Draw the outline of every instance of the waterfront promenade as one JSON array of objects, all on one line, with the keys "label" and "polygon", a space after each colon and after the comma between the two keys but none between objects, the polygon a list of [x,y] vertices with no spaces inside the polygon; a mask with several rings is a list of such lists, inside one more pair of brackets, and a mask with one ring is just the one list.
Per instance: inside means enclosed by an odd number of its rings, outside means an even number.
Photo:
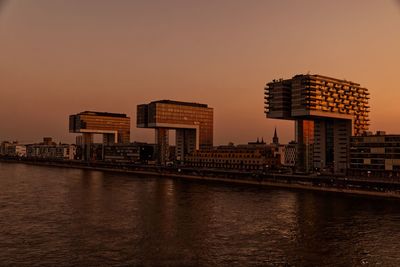
[{"label": "waterfront promenade", "polygon": [[168,167],[149,165],[127,164],[120,164],[100,162],[64,161],[52,161],[37,159],[32,160],[28,159],[22,159],[0,158],[0,161],[11,163],[19,163],[57,167],[74,168],[112,172],[117,172],[128,173],[147,176],[180,179],[201,180],[213,182],[219,182],[265,186],[306,190],[362,195],[378,197],[400,198],[400,181],[397,179],[381,179],[370,177],[351,177],[327,175],[321,176],[312,175],[284,174],[277,172],[250,172],[230,170],[212,169],[199,169],[173,166]]}]

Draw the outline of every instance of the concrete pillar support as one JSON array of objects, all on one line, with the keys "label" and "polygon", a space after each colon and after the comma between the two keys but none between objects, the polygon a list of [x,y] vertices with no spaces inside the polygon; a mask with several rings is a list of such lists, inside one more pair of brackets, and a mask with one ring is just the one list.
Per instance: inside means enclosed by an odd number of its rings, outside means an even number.
[{"label": "concrete pillar support", "polygon": [[156,148],[157,152],[156,154],[158,157],[158,163],[162,165],[165,165],[168,160],[169,162],[169,130],[166,128],[156,128],[155,130],[156,144]]}]

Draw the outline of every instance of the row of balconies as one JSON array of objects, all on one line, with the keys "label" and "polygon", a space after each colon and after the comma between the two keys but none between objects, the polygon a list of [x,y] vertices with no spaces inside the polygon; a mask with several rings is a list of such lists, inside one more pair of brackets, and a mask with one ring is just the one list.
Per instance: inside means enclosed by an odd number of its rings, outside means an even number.
[{"label": "row of balconies", "polygon": [[327,87],[341,89],[348,90],[352,90],[352,91],[361,93],[365,91],[366,91],[366,89],[357,87],[354,87],[350,85],[337,83],[327,81],[319,80],[309,80],[309,82],[310,86],[319,87]]},{"label": "row of balconies", "polygon": [[357,130],[359,131],[368,130],[368,125],[354,124],[354,128],[357,132]]},{"label": "row of balconies", "polygon": [[359,114],[355,117],[357,118],[362,119],[369,121],[370,119],[369,118],[369,114],[361,112],[361,114]]},{"label": "row of balconies", "polygon": [[356,100],[362,102],[368,102],[369,97],[364,97],[356,96],[352,94],[340,94],[337,92],[330,92],[322,91],[324,92],[318,91],[305,91],[302,95],[319,96],[332,97],[338,99],[345,99]]},{"label": "row of balconies", "polygon": [[[355,106],[349,106],[342,103],[339,104],[325,101],[317,100],[308,100],[299,102],[297,106],[301,107],[305,105],[312,110],[319,110],[337,112],[344,114],[354,115],[358,121],[365,121],[365,122],[369,121],[368,116],[368,111],[369,107]],[[291,106],[287,107],[281,103],[277,104],[266,101],[264,102],[265,106],[266,112],[269,112],[269,110],[285,110],[290,111]]]},{"label": "row of balconies", "polygon": [[356,121],[360,121],[359,122],[364,124],[368,123],[369,120],[367,116],[363,116],[359,114],[357,114],[354,116],[354,120]]},{"label": "row of balconies", "polygon": [[[307,95],[306,94],[305,99],[310,100],[318,100],[325,101],[329,102],[342,103],[346,105],[361,106],[367,107],[368,101],[365,100],[361,101],[356,100],[352,98],[350,99],[342,99],[334,98],[330,96],[326,97],[309,95]],[[348,100],[352,100],[351,102]]]},{"label": "row of balconies", "polygon": [[364,93],[366,91],[364,88],[352,87],[345,85],[329,83],[323,84],[311,83],[309,84],[303,84],[307,86],[307,87],[316,88],[326,89],[343,90],[348,90],[354,92],[360,93]]},{"label": "row of balconies", "polygon": [[[315,84],[331,86],[337,86],[349,88],[352,87],[359,87],[359,85],[354,84],[354,83],[343,80],[342,82],[334,82],[330,80],[326,80],[319,78],[311,78],[305,81],[311,84]],[[360,88],[358,89],[362,89],[364,88]]]},{"label": "row of balconies", "polygon": [[309,84],[311,85],[306,85],[306,88],[310,88],[315,90],[322,89],[320,90],[336,91],[342,93],[349,92],[347,93],[365,94],[369,95],[368,91],[366,89],[354,87],[342,86],[337,87],[331,86],[327,86],[315,85]]},{"label": "row of balconies", "polygon": [[358,125],[367,125],[367,127],[370,123],[366,121],[361,121],[355,120],[354,123]]},{"label": "row of balconies", "polygon": [[353,111],[354,110],[362,112],[368,112],[368,109],[364,107],[359,107],[355,106],[357,107],[353,107]]},{"label": "row of balconies", "polygon": [[321,104],[314,102],[316,101],[309,101],[306,103],[310,106],[307,107],[312,110],[318,110],[327,111],[338,112],[344,114],[348,114],[357,116],[357,120],[367,123],[367,121],[369,121],[367,113],[354,110],[352,110],[345,108],[341,108],[331,103],[328,103],[328,105],[319,105]]},{"label": "row of balconies", "polygon": [[368,109],[369,107],[365,105],[356,105],[355,106],[353,102],[351,106],[349,101],[345,101],[344,103],[339,103],[335,101],[327,101],[318,99],[310,98],[309,98],[304,101],[301,101],[302,104],[312,104],[317,105],[334,107],[352,109],[350,110],[355,110],[368,111]]},{"label": "row of balconies", "polygon": [[364,114],[363,110],[361,111],[356,110],[355,113],[357,116],[363,116],[363,112]]}]

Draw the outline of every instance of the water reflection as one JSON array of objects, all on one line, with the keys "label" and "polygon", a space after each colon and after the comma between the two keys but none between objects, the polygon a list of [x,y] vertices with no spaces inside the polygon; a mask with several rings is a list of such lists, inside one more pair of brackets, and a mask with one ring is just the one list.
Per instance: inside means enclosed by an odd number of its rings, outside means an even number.
[{"label": "water reflection", "polygon": [[395,266],[400,263],[397,251],[400,246],[400,209],[397,201],[364,198],[313,192],[291,191],[242,186],[139,177],[123,174],[0,163],[0,248],[0,262],[5,265],[69,266],[73,265],[96,266],[102,264],[107,266],[134,265],[197,265],[203,266],[240,265],[244,266],[253,265],[335,266],[372,265]]}]

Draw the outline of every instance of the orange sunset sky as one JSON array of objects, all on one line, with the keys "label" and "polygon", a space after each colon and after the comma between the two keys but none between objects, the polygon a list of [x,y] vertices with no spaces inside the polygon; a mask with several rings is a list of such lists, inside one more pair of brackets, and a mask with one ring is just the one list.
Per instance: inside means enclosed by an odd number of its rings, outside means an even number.
[{"label": "orange sunset sky", "polygon": [[18,140],[24,142],[37,142],[44,136],[52,136],[56,141],[73,142],[75,135],[68,133],[68,115],[86,110],[127,113],[132,119],[131,141],[153,141],[153,131],[135,128],[136,105],[154,100],[168,99],[206,103],[215,109],[215,145],[229,142],[242,143],[261,137],[270,140],[276,125],[282,142],[294,139],[294,124],[290,122],[266,119],[264,113],[263,89],[266,82],[276,78],[288,78],[300,73],[320,74],[355,81],[371,91],[371,130],[384,130],[390,133],[400,133],[400,3],[395,0],[296,0],[191,1],[161,0],[157,1],[91,0],[0,0],[0,140]]}]

